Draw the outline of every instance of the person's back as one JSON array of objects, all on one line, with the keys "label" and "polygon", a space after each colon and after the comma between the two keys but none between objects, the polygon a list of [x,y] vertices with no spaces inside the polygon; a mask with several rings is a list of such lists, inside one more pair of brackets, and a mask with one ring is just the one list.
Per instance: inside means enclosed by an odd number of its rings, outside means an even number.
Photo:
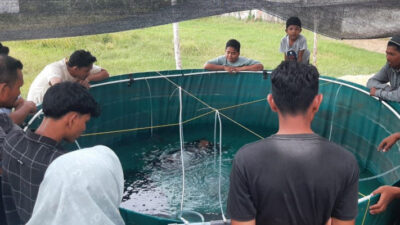
[{"label": "person's back", "polygon": [[49,164],[58,157],[67,152],[59,144],[64,140],[70,142],[74,142],[86,128],[86,123],[92,115],[95,117],[99,115],[99,110],[98,105],[87,89],[77,83],[66,82],[52,86],[44,96],[43,108],[44,118],[42,122],[35,132],[19,130],[14,130],[7,135],[3,147],[2,164],[3,176],[2,187],[3,191],[2,195],[8,224],[25,224],[29,219],[33,210],[39,187],[45,172]]},{"label": "person's back", "polygon": [[[255,208],[251,205],[241,204],[241,199],[237,197],[231,198],[230,205],[241,205],[241,207],[233,207],[230,213],[236,215],[243,215],[243,218],[239,217],[234,219],[248,220],[247,213],[256,215],[257,224],[290,225],[324,225],[331,216],[343,220],[352,220],[357,208],[356,204],[349,204],[337,211],[342,201],[354,201],[353,193],[357,192],[358,174],[358,168],[354,158],[350,153],[339,146],[328,141],[315,134],[294,134],[292,135],[275,135],[260,141],[244,146],[237,154],[234,162],[236,171],[232,172],[244,175],[249,188],[248,192],[252,197]],[[351,183],[353,192],[344,192],[342,189]],[[236,181],[231,185],[240,186],[241,182]],[[240,193],[233,192],[232,195],[240,196]]]},{"label": "person's back", "polygon": [[357,213],[358,187],[358,179],[359,171],[357,161],[349,152],[337,145],[328,141],[314,133],[311,128],[311,123],[320,106],[322,99],[322,95],[318,93],[318,71],[311,65],[289,61],[284,61],[271,74],[272,92],[267,99],[273,111],[277,112],[279,120],[279,130],[275,135],[257,142],[249,144],[240,149],[235,157],[231,174],[228,202],[228,211],[231,217],[233,225],[243,224],[300,225],[324,225],[332,216],[332,224],[353,224]]}]

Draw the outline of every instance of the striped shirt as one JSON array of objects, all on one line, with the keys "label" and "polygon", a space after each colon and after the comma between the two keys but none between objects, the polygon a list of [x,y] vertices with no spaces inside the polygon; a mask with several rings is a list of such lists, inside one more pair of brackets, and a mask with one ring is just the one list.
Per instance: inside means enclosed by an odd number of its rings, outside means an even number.
[{"label": "striped shirt", "polygon": [[25,224],[30,219],[38,193],[40,183],[42,182],[45,172],[50,163],[59,156],[66,153],[56,141],[47,137],[36,134],[30,131],[24,132],[21,130],[14,130],[9,133],[4,141],[3,148],[3,152],[2,167],[3,171],[2,194],[8,224]]}]

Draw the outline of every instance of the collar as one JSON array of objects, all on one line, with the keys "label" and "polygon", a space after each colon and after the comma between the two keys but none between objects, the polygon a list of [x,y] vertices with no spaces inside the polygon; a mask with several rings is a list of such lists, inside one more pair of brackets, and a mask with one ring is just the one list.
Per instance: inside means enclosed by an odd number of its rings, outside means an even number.
[{"label": "collar", "polygon": [[59,143],[53,139],[52,139],[48,137],[37,134],[33,132],[28,129],[26,132],[27,137],[33,140],[47,145],[58,149],[63,150],[63,148],[61,146],[61,142]]}]

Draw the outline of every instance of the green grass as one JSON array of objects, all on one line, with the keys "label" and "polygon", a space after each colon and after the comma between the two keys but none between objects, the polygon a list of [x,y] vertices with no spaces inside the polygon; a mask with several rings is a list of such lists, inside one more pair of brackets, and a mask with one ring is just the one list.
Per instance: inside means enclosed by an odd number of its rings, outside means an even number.
[{"label": "green grass", "polygon": [[[11,50],[10,55],[20,59],[24,64],[25,85],[22,89],[22,93],[25,97],[30,84],[38,73],[48,64],[68,56],[76,49],[85,49],[91,51],[98,59],[97,64],[105,68],[113,75],[145,71],[171,70],[175,68],[173,44],[172,24],[154,27],[108,34],[77,37],[39,40],[5,42],[4,45],[9,46]],[[285,35],[284,24],[277,24],[258,21],[243,21],[228,17],[210,17],[180,23],[181,54],[183,68],[187,69],[194,68],[201,68],[207,60],[223,54],[226,41],[231,38],[237,39],[242,43],[241,55],[261,61],[266,69],[273,69],[279,64],[283,57],[279,50],[280,39]],[[383,54],[371,52],[344,44],[337,40],[318,36],[318,68],[321,74],[337,77],[341,75],[356,74],[372,74],[379,70],[385,63],[385,58]],[[301,33],[307,37],[309,50],[313,48],[313,33],[305,30]]]}]

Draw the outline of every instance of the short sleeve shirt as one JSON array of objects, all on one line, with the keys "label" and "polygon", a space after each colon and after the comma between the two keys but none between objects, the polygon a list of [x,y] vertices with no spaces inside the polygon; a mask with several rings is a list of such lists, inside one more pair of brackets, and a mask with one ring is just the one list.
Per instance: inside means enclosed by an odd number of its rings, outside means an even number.
[{"label": "short sleeve shirt", "polygon": [[288,51],[294,51],[298,57],[299,51],[304,50],[302,61],[302,62],[306,63],[309,61],[310,53],[307,48],[307,43],[306,38],[302,35],[300,34],[298,38],[293,44],[292,46],[289,46],[289,39],[288,35],[287,35],[281,39],[280,48],[280,52],[285,54],[285,56]]},{"label": "short sleeve shirt", "polygon": [[242,147],[237,153],[234,160],[230,180],[230,189],[228,199],[228,212],[231,218],[238,221],[256,220],[256,224],[293,225],[325,224],[331,216],[341,220],[353,220],[357,214],[358,188],[359,168],[356,160],[352,154],[341,147],[315,134],[300,134],[298,135],[275,135],[257,142]]},{"label": "short sleeve shirt", "polygon": [[224,55],[208,61],[207,64],[210,64],[228,66],[239,67],[253,65],[258,64],[262,64],[258,61],[239,56],[238,60],[235,62],[229,62]]},{"label": "short sleeve shirt", "polygon": [[[55,77],[59,78],[63,81],[69,81],[74,82],[78,80],[72,76],[68,71],[66,63],[66,58],[61,60],[53,63],[46,66],[33,81],[29,89],[27,100],[35,102],[37,104],[41,104],[43,100],[44,95],[50,86],[50,80]],[[101,67],[94,65],[89,74],[94,74],[101,71]]]}]

